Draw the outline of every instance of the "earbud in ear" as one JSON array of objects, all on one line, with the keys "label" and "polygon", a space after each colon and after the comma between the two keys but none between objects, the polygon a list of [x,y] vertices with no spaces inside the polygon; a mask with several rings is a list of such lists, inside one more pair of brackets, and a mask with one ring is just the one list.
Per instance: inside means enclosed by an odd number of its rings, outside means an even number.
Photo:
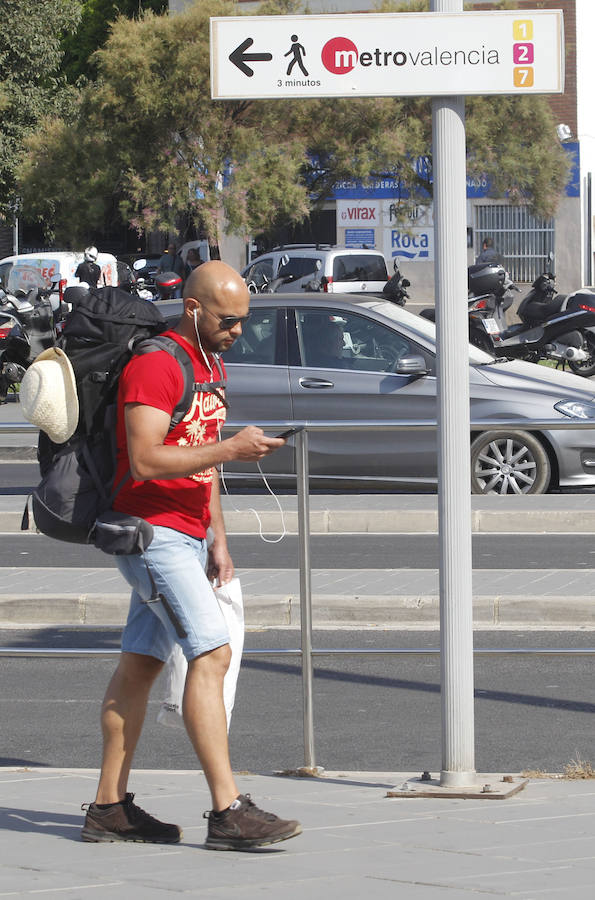
[{"label": "earbud in ear", "polygon": [[197,310],[198,309],[194,308],[194,313],[193,311],[194,318],[194,322],[196,327],[197,321]]}]

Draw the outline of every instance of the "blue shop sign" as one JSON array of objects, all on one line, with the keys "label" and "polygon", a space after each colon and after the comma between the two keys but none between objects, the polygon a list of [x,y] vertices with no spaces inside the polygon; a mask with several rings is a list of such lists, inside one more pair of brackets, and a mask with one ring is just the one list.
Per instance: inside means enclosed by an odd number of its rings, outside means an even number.
[{"label": "blue shop sign", "polygon": [[[364,182],[360,179],[346,180],[335,183],[331,198],[336,199],[392,199],[396,197],[406,200],[409,196],[409,192],[397,178],[387,175],[372,178]],[[571,167],[565,193],[569,197],[580,197],[580,183],[579,146],[578,142],[570,142],[563,145],[564,149],[570,157]],[[467,177],[467,189],[466,193],[468,200],[490,196],[490,181],[484,176],[477,178]],[[428,175],[429,161],[423,157],[418,160],[416,167],[422,177]]]},{"label": "blue shop sign", "polygon": [[360,249],[364,247],[371,249],[375,248],[375,232],[373,228],[369,229],[346,228],[345,231],[345,246],[347,247]]}]

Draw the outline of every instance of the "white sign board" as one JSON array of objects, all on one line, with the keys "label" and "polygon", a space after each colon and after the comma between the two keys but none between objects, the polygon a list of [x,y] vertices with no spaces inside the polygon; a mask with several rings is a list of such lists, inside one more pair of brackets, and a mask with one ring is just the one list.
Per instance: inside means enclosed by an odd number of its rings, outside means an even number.
[{"label": "white sign board", "polygon": [[383,230],[384,240],[383,252],[386,258],[403,262],[426,262],[434,260],[434,226],[416,227],[402,227],[394,226]]},{"label": "white sign board", "polygon": [[341,227],[351,228],[355,227],[364,228],[377,227],[381,225],[381,203],[377,200],[358,199],[350,200],[342,200],[340,199],[336,201],[337,225]]},{"label": "white sign board", "polygon": [[355,96],[415,96],[557,93],[563,92],[563,22],[561,10],[523,10],[482,12],[283,16],[211,17],[211,86],[213,99]]}]

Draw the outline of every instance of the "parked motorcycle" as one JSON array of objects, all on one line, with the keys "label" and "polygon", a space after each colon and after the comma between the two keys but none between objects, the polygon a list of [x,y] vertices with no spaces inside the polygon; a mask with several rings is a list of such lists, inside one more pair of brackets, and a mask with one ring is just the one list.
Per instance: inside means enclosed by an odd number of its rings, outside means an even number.
[{"label": "parked motorcycle", "polygon": [[36,357],[44,350],[54,345],[56,338],[56,329],[49,291],[34,289],[25,296],[18,296],[6,293],[0,288],[0,320],[9,322],[12,326],[4,338],[0,339],[0,404],[6,403],[9,391],[15,392],[26,370]]},{"label": "parked motorcycle", "polygon": [[519,358],[534,362],[544,359],[550,359],[568,366],[576,373],[588,377],[595,373],[595,294],[584,290],[568,295],[556,295],[555,276],[551,271],[543,272],[533,283],[530,290],[519,306],[517,313],[520,322],[509,326],[506,321],[506,311],[512,303],[512,290],[518,290],[502,267],[494,263],[482,266],[471,266],[467,275],[471,295],[468,299],[470,332],[470,342],[498,356]]},{"label": "parked motorcycle", "polygon": [[[518,314],[524,323],[533,327],[543,326],[549,330],[550,341],[546,347],[548,358],[561,360],[566,363],[573,372],[584,377],[590,377],[595,374],[595,324],[592,320],[592,315],[595,311],[595,293],[589,289],[583,288],[567,295],[555,293],[554,276],[550,274],[539,276],[533,284],[532,289],[523,300],[519,307]],[[578,330],[555,338],[551,331],[553,323],[557,329],[564,316],[569,314],[577,317],[575,323]]]},{"label": "parked motorcycle", "polygon": [[174,297],[183,284],[183,278],[172,270],[154,275],[154,287],[145,277],[148,267],[148,261],[144,257],[134,261],[132,268],[136,282],[126,289],[144,299],[152,301],[166,300]]},{"label": "parked motorcycle", "polygon": [[406,288],[410,287],[410,282],[407,278],[403,277],[399,269],[398,262],[395,258],[393,265],[394,273],[384,287],[382,291],[382,296],[394,303],[400,306],[404,306],[406,301],[409,297]]},{"label": "parked motorcycle", "polygon": [[153,301],[158,301],[170,299],[175,296],[177,291],[182,288],[183,280],[176,272],[164,272],[155,276],[155,281],[156,293],[153,297]]},{"label": "parked motorcycle", "polygon": [[137,277],[131,292],[141,299],[152,301],[156,298],[153,292],[148,286],[146,280],[142,277]]},{"label": "parked motorcycle", "polygon": [[137,277],[131,268],[127,267],[126,277],[121,279],[118,287],[126,292],[145,300],[153,301],[155,297],[154,293],[147,287],[147,283],[145,278],[141,276]]},{"label": "parked motorcycle", "polygon": [[509,277],[503,267],[496,263],[471,265],[468,269],[468,296],[469,342],[490,354],[495,352],[494,345],[498,340],[497,336],[508,328],[506,313],[513,302],[513,291],[519,290]]}]

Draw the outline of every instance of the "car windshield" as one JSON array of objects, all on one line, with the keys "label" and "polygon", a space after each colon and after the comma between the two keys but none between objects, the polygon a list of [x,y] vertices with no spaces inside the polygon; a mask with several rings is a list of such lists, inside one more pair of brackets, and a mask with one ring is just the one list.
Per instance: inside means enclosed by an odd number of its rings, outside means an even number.
[{"label": "car windshield", "polygon": [[[415,315],[388,301],[380,300],[370,300],[359,304],[374,310],[399,324],[405,325],[411,331],[418,335],[435,343],[436,339],[436,328],[434,323],[420,316]],[[469,360],[471,365],[484,365],[493,363],[495,357],[469,344]]]},{"label": "car windshield", "polygon": [[10,268],[2,273],[3,282],[10,293],[21,291],[27,292],[34,288],[49,288],[55,279],[59,277],[60,268],[58,260],[44,259],[31,261],[19,259],[14,263],[10,264]]},{"label": "car windshield", "polygon": [[333,281],[387,281],[388,277],[385,260],[382,256],[350,254],[335,257],[333,264]]}]

